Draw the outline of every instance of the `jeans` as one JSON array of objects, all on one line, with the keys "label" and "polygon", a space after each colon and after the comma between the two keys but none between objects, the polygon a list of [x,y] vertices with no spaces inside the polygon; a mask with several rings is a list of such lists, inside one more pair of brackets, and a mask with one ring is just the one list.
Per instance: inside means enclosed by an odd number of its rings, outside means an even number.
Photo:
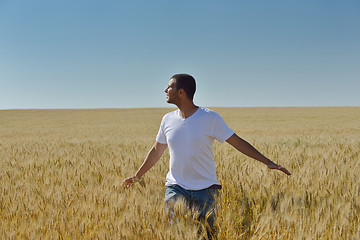
[{"label": "jeans", "polygon": [[187,190],[183,188],[178,185],[169,185],[164,187],[166,188],[165,199],[166,205],[169,212],[170,220],[170,224],[171,222],[172,211],[171,207],[178,199],[183,199],[186,204],[189,208],[194,210],[197,214],[197,220],[203,222],[205,221],[207,226],[207,234],[209,239],[213,239],[213,235],[215,235],[216,231],[214,224],[215,219],[216,215],[216,199],[218,196],[218,189],[212,187],[200,190]]}]

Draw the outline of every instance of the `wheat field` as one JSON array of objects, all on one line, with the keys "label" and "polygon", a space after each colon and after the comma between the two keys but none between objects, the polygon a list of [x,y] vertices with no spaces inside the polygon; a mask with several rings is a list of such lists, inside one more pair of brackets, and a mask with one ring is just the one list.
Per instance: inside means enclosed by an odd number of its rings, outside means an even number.
[{"label": "wheat field", "polygon": [[[163,200],[165,191],[164,184],[168,166],[168,149],[159,161],[144,177],[144,181],[126,190],[121,185],[122,180],[133,175],[142,163],[144,158],[154,142],[162,116],[173,109],[86,109],[78,110],[0,110],[0,239],[201,239],[197,231],[198,226],[192,219],[192,215],[179,207],[178,212],[184,214],[178,223],[170,225]],[[239,153],[228,144],[214,143],[214,151],[218,180],[224,186],[219,195],[217,217],[218,239],[360,239],[360,107],[327,107],[323,108],[214,108],[237,134],[252,144],[267,157],[284,166],[293,173],[289,177],[280,172],[269,170],[262,164]]]}]

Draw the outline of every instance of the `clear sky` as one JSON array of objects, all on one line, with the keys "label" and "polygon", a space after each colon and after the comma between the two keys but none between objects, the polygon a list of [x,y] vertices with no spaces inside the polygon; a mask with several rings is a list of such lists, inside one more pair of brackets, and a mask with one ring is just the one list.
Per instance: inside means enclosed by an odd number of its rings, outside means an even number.
[{"label": "clear sky", "polygon": [[167,107],[164,90],[171,76],[176,73],[190,73],[197,81],[197,92],[194,99],[196,104],[204,106],[236,106],[243,107],[266,106],[360,106],[360,0],[303,0],[299,1],[279,0],[239,0],[233,1],[205,0],[161,1],[115,0],[111,1],[75,0],[50,1],[46,0],[0,0],[0,109],[57,108],[120,108],[143,107]]}]

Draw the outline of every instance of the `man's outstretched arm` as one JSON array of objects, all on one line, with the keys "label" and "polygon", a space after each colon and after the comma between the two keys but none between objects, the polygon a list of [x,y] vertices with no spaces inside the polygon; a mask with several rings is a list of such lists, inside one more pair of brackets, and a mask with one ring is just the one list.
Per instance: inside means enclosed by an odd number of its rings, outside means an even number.
[{"label": "man's outstretched arm", "polygon": [[154,145],[150,150],[145,159],[142,165],[134,176],[128,178],[123,181],[122,183],[124,187],[129,187],[134,183],[140,180],[143,175],[158,161],[166,149],[167,148],[167,144],[162,144],[156,141]]},{"label": "man's outstretched arm", "polygon": [[250,144],[244,140],[234,133],[231,137],[226,140],[226,142],[233,146],[236,149],[242,153],[248,156],[265,164],[270,169],[274,169],[279,170],[283,172],[288,175],[292,174],[286,169],[280,165],[277,164],[273,162],[267,158],[263,155]]}]

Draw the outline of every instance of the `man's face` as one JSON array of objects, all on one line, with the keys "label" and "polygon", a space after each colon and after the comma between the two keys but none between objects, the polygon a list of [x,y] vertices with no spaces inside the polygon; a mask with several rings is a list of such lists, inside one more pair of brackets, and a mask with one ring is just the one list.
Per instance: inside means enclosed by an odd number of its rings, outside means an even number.
[{"label": "man's face", "polygon": [[166,93],[167,99],[167,103],[175,103],[178,97],[177,93],[176,84],[176,80],[174,79],[170,79],[169,83],[167,87],[164,91]]}]

